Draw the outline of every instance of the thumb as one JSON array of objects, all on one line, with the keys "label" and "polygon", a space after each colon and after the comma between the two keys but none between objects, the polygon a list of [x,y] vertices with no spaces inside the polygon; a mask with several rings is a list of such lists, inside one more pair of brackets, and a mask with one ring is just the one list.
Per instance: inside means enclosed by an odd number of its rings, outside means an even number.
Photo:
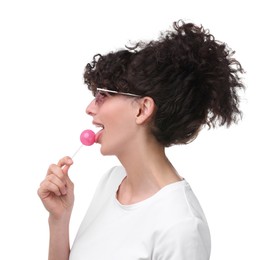
[{"label": "thumb", "polygon": [[73,163],[73,161],[69,156],[65,156],[67,157],[64,157],[60,160],[59,161],[57,164],[57,166],[61,167],[62,170],[65,175],[69,175],[68,174],[69,169]]},{"label": "thumb", "polygon": [[62,165],[62,170],[64,174],[68,187],[74,188],[73,187],[74,185],[70,178],[68,174],[69,170],[73,163],[73,160],[69,157],[68,156],[65,159],[63,167]]},{"label": "thumb", "polygon": [[69,168],[72,166],[70,165],[65,165],[62,169],[63,173],[67,176],[68,176]]},{"label": "thumb", "polygon": [[73,160],[68,156],[63,157],[62,160],[61,158],[57,164],[58,166],[62,168],[64,173],[67,173],[69,168],[73,163]]}]

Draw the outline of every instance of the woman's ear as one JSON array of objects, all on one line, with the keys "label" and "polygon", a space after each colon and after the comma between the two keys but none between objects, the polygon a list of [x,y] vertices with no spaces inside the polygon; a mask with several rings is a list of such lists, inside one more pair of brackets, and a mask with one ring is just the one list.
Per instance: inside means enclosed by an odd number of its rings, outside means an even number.
[{"label": "woman's ear", "polygon": [[138,124],[142,124],[148,122],[154,114],[155,110],[155,104],[154,100],[150,97],[146,97],[148,96],[144,97],[139,100],[138,101],[138,108],[136,118],[136,123]]}]

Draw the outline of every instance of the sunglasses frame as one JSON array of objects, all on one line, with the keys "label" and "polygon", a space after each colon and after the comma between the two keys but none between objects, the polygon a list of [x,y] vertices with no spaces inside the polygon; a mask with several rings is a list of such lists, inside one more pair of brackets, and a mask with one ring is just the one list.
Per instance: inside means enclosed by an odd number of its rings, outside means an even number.
[{"label": "sunglasses frame", "polygon": [[127,96],[136,97],[143,97],[141,96],[136,94],[124,92],[122,92],[106,89],[100,88],[96,88],[97,91],[100,91],[114,94],[118,94]]}]

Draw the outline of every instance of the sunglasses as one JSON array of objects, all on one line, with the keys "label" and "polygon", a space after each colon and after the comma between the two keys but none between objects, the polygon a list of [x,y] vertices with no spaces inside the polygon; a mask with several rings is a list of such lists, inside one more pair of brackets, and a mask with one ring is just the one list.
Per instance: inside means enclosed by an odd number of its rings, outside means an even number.
[{"label": "sunglasses", "polygon": [[125,92],[121,92],[107,89],[100,88],[96,88],[95,99],[96,102],[98,103],[102,103],[107,96],[110,95],[115,95],[115,94],[127,96],[132,97],[142,97],[142,96],[135,94]]}]

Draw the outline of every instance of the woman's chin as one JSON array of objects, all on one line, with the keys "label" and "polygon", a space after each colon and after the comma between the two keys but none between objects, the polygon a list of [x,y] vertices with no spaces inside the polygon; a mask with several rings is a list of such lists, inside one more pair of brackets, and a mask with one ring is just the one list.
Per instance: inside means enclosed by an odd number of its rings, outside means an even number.
[{"label": "woman's chin", "polygon": [[115,154],[111,152],[110,149],[106,149],[105,146],[104,147],[101,143],[100,146],[101,144],[100,153],[104,156],[110,156]]}]

